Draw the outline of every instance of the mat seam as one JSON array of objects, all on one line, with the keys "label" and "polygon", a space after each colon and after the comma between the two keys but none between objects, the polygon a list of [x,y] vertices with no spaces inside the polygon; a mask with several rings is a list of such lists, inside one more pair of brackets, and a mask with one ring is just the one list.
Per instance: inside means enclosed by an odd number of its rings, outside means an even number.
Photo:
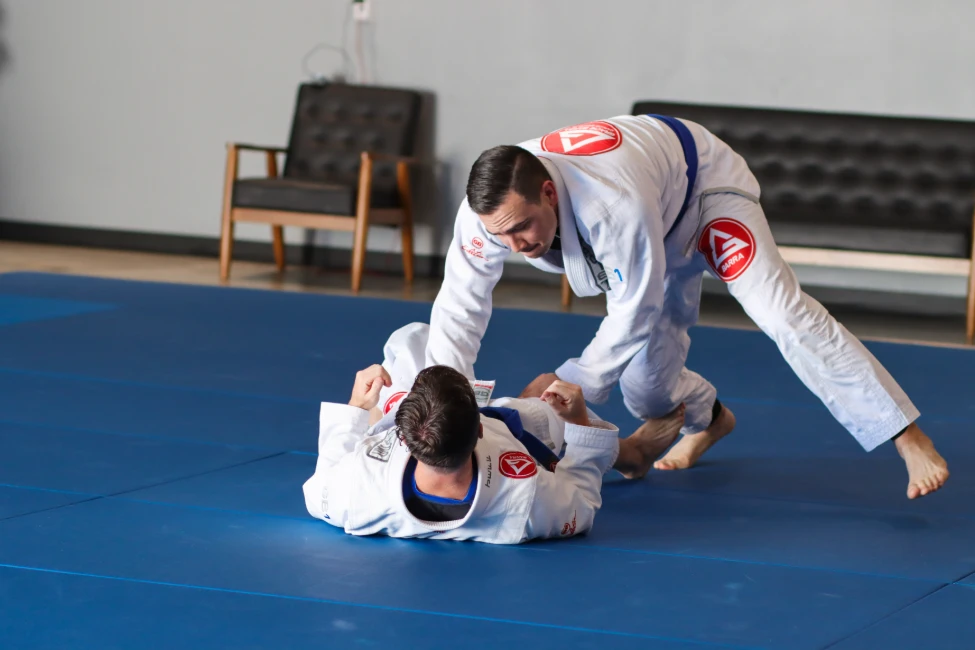
[{"label": "mat seam", "polygon": [[[796,570],[851,575],[872,578],[914,582],[941,583],[939,579],[911,577],[824,567],[802,566],[762,561],[697,555],[691,555],[641,549],[630,549],[583,543],[561,542],[561,549],[578,552],[582,549],[589,549],[670,558],[677,558],[757,566],[763,566]],[[157,486],[153,485],[109,495],[90,495],[94,498],[59,506],[63,507],[103,499],[113,499],[133,503],[173,508],[224,513],[238,515],[313,523],[318,520],[307,516],[278,515],[267,513],[182,503],[133,498],[122,495]],[[537,552],[549,552],[548,548],[539,548],[538,545],[525,544],[517,547],[522,550]],[[197,477],[192,476],[161,483],[159,485]],[[239,464],[241,465],[268,459],[263,458]],[[282,454],[276,454],[267,458],[272,458]],[[28,488],[42,490],[45,488]],[[35,514],[42,511],[24,514]],[[215,472],[223,470],[211,470]]]},{"label": "mat seam", "polygon": [[699,646],[729,648],[736,650],[760,650],[756,647],[646,634],[561,625],[552,623],[542,623],[429,610],[413,609],[305,596],[299,596],[179,583],[71,571],[0,563],[0,567],[16,570],[29,571],[141,584],[269,598],[300,601],[377,610],[472,620],[515,625],[617,636],[665,641]]},{"label": "mat seam", "polygon": [[176,384],[166,384],[151,382],[142,382],[124,379],[106,378],[81,374],[47,371],[38,371],[0,366],[0,374],[11,374],[71,381],[100,383],[185,392],[192,392],[210,395],[216,395],[253,400],[259,400],[308,405],[320,406],[320,400],[255,393],[251,393],[196,387],[183,386]]},{"label": "mat seam", "polygon": [[206,446],[218,446],[226,448],[265,452],[273,452],[292,453],[302,455],[317,455],[317,452],[312,452],[263,446],[202,440],[198,440],[190,438],[172,437],[155,434],[136,433],[124,431],[113,431],[79,427],[21,421],[0,418],[0,425],[6,424],[8,425],[77,433],[110,436],[115,436],[183,443],[188,444],[196,444]]},{"label": "mat seam", "polygon": [[820,501],[800,499],[793,500],[782,497],[748,494],[731,493],[691,489],[654,486],[653,491],[657,491],[747,499],[751,499],[781,503],[822,506],[827,507],[866,510],[885,514],[909,516],[926,516],[963,519],[968,520],[975,519],[975,514],[923,513],[925,514],[882,508],[873,508],[866,506],[849,505],[826,501]]},{"label": "mat seam", "polygon": [[[0,522],[11,520],[26,516],[33,515],[104,499],[120,498],[125,499],[121,496],[135,491],[144,490],[182,480],[187,480],[205,475],[246,465],[251,463],[269,459],[288,452],[280,452],[270,455],[200,472],[133,488],[108,494],[90,495],[91,498],[58,505],[42,509],[3,518]],[[32,488],[42,490],[45,488]],[[11,485],[9,487],[20,487]]]},{"label": "mat seam", "polygon": [[881,617],[875,621],[822,647],[821,650],[828,650],[843,642],[852,638],[878,625],[892,617],[919,603],[951,585],[951,583],[945,583],[899,608]]}]

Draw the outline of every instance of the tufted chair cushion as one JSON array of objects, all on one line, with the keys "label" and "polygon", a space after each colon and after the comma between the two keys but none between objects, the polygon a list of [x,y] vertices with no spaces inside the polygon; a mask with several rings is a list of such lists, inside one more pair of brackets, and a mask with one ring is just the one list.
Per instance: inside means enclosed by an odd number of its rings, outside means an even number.
[{"label": "tufted chair cushion", "polygon": [[[345,215],[355,215],[360,157],[362,151],[408,156],[413,155],[420,100],[420,94],[409,90],[342,84],[303,84],[299,88],[283,175],[276,179],[242,179],[235,182],[233,204],[238,207],[245,207]],[[374,161],[371,203],[376,208],[399,207],[400,201],[396,185],[396,161]]]},{"label": "tufted chair cushion", "polygon": [[700,123],[743,156],[761,185],[761,202],[778,244],[968,258],[971,248],[973,208],[975,204],[975,122],[846,114],[824,113],[641,101],[634,104],[632,114],[659,113]]}]

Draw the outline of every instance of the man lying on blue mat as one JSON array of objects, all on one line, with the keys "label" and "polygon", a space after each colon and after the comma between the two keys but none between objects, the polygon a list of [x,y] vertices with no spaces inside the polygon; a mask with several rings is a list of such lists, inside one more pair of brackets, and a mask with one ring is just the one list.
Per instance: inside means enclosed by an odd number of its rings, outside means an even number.
[{"label": "man lying on blue mat", "polygon": [[442,365],[421,370],[429,330],[426,324],[411,324],[395,332],[386,344],[384,363],[358,372],[349,404],[322,403],[320,416],[319,457],[314,475],[303,486],[308,513],[355,535],[385,534],[390,536],[479,541],[500,544],[516,544],[535,538],[567,537],[588,532],[601,505],[602,476],[612,466],[628,478],[644,477],[654,460],[674,441],[683,424],[683,405],[666,417],[646,422],[633,435],[620,441],[618,429],[588,410],[579,386],[556,380],[537,398],[501,398],[480,407],[471,383],[462,373]]}]

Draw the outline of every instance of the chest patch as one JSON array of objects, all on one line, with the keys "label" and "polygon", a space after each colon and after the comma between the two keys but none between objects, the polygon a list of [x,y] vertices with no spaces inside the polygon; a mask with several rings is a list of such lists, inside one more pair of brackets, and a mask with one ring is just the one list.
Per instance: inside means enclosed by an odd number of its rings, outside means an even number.
[{"label": "chest patch", "polygon": [[537,472],[537,465],[534,459],[527,454],[515,451],[510,451],[502,454],[499,458],[499,468],[502,475],[514,479],[523,479],[533,477]]}]

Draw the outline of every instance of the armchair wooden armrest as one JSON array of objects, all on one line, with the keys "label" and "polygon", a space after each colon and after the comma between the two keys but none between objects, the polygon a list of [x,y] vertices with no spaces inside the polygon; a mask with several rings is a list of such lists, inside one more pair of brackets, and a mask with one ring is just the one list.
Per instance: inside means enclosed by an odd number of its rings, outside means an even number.
[{"label": "armchair wooden armrest", "polygon": [[257,145],[245,143],[240,143],[230,142],[226,144],[228,149],[234,149],[240,151],[259,151],[275,153],[285,153],[288,149],[285,147]]},{"label": "armchair wooden armrest", "polygon": [[408,164],[419,164],[421,161],[417,158],[410,156],[404,156],[400,155],[376,152],[364,151],[363,155],[368,157],[374,161],[389,161]]}]

